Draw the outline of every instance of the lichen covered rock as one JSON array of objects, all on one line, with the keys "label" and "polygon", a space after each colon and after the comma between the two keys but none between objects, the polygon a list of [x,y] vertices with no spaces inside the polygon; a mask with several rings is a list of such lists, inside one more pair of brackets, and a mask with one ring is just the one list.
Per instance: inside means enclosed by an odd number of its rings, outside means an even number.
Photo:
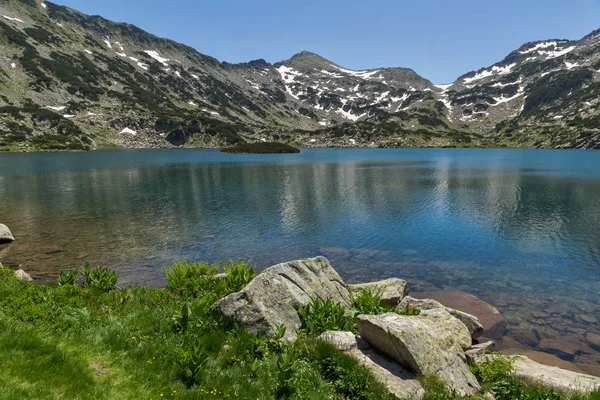
[{"label": "lichen covered rock", "polygon": [[370,290],[377,291],[381,293],[382,302],[392,306],[397,306],[400,302],[408,293],[406,281],[396,278],[392,278],[390,279],[374,282],[359,284],[354,284],[348,285],[348,290],[352,293],[360,292],[362,290]]},{"label": "lichen covered rock", "polygon": [[472,338],[475,339],[479,337],[483,334],[484,329],[478,318],[470,314],[448,307],[446,307],[438,301],[431,299],[416,299],[407,295],[402,301],[398,307],[404,310],[409,308],[423,310],[444,309],[460,321],[467,327]]},{"label": "lichen covered rock", "polygon": [[323,257],[311,258],[279,264],[267,269],[254,278],[242,291],[230,295],[216,302],[213,308],[214,312],[229,320],[247,328],[250,332],[273,336],[278,327],[285,324],[286,332],[284,339],[289,340],[295,340],[302,323],[297,311],[317,299],[330,299],[346,307],[350,306],[350,296],[345,284],[340,276],[332,267],[327,259]]},{"label": "lichen covered rock", "polygon": [[443,309],[435,309],[424,312],[419,316],[402,316],[392,313],[376,316],[362,315],[357,318],[358,329],[362,338],[368,341],[373,347],[417,374],[438,376],[447,384],[449,388],[464,396],[474,394],[481,389],[475,377],[469,370],[463,350],[471,346],[471,337],[465,325]]}]

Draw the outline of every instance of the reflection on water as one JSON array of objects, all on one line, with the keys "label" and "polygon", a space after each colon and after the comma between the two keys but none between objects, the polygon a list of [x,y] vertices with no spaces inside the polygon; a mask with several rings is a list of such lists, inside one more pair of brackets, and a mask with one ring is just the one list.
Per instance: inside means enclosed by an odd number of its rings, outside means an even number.
[{"label": "reflection on water", "polygon": [[59,269],[74,268],[87,261],[119,269],[125,282],[163,284],[160,268],[177,259],[249,258],[262,268],[289,259],[326,254],[345,279],[357,281],[397,276],[409,279],[414,290],[459,289],[471,292],[499,308],[509,323],[506,346],[526,346],[555,352],[547,339],[581,344],[561,357],[582,363],[600,365],[600,353],[586,344],[585,334],[600,330],[596,316],[600,314],[600,153],[572,151],[462,150],[308,150],[297,156],[233,156],[205,150],[143,150],[137,151],[103,151],[85,154],[54,154],[0,155],[0,221],[10,227],[19,241],[0,248],[0,262],[19,266],[41,279],[53,279]]}]

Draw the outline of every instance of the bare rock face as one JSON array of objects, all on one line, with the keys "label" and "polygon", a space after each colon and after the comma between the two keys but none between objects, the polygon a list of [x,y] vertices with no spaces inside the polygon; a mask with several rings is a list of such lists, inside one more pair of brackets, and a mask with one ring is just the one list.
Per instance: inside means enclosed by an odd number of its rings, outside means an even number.
[{"label": "bare rock face", "polygon": [[9,229],[6,225],[2,224],[0,224],[0,243],[9,243],[14,241],[15,240]]},{"label": "bare rock face", "polygon": [[407,296],[402,301],[398,307],[404,310],[409,309],[429,310],[436,309],[444,309],[460,321],[467,327],[472,338],[475,339],[481,336],[484,330],[478,318],[470,314],[448,307],[446,307],[438,301],[431,299],[417,299]]},{"label": "bare rock face", "polygon": [[364,290],[373,290],[381,293],[382,297],[382,302],[392,306],[397,306],[400,302],[408,293],[406,281],[396,278],[392,278],[386,280],[368,283],[358,284],[352,284],[348,285],[348,289],[352,294]]},{"label": "bare rock face", "polygon": [[368,368],[375,378],[378,381],[386,387],[389,393],[394,395],[399,399],[420,399],[424,396],[425,392],[416,376],[402,367],[397,363],[391,361],[383,356],[378,352],[374,350],[362,339],[357,337],[351,332],[329,331],[319,336],[319,339],[328,343],[356,359],[363,365]]},{"label": "bare rock face", "polygon": [[464,324],[443,309],[435,309],[424,312],[419,316],[401,316],[394,313],[390,313],[377,316],[361,315],[357,317],[358,329],[362,338],[369,342],[372,346],[415,373],[425,375],[435,375],[442,379],[448,387],[463,396],[471,395],[481,390],[476,378],[470,371],[466,361],[464,350],[470,347],[472,339],[468,330]]},{"label": "bare rock face", "polygon": [[229,295],[215,303],[213,307],[214,312],[229,320],[247,328],[250,332],[273,336],[278,327],[285,324],[286,330],[285,340],[295,340],[302,323],[297,311],[317,299],[330,299],[348,308],[350,304],[350,297],[344,281],[332,267],[327,259],[323,257],[311,258],[279,264],[267,269],[254,278],[242,291]]}]

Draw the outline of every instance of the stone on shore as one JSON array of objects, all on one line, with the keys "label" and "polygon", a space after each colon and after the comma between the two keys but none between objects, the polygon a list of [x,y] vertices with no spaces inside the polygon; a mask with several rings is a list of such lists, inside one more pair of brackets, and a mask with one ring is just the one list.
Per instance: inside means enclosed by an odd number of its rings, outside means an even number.
[{"label": "stone on shore", "polygon": [[349,307],[350,303],[349,293],[343,280],[324,256],[279,264],[267,269],[254,278],[242,291],[228,295],[214,304],[213,309],[215,313],[246,328],[253,333],[258,333],[272,337],[279,326],[285,324],[286,328],[285,340],[296,340],[297,333],[303,324],[297,310],[318,299],[330,299],[343,306]]},{"label": "stone on shore", "polygon": [[373,349],[362,339],[357,337],[351,332],[346,332],[330,331],[319,336],[319,339],[324,341],[356,359],[357,361],[370,370],[376,380],[385,386],[390,394],[394,395],[400,399],[420,399],[424,396],[425,392],[416,375],[403,368],[398,364],[389,360]]},{"label": "stone on shore", "polygon": [[485,361],[485,355],[493,352],[495,348],[495,343],[491,341],[487,342],[474,345],[472,347],[465,351],[466,358],[468,363],[475,362],[480,362]]},{"label": "stone on shore", "polygon": [[406,281],[396,278],[393,278],[375,282],[356,284],[348,284],[348,290],[352,293],[356,293],[364,290],[380,292],[381,294],[381,299],[383,303],[396,307],[400,302],[408,293]]},{"label": "stone on shore", "polygon": [[525,356],[519,356],[515,361],[514,365],[515,369],[514,375],[523,380],[553,387],[560,390],[568,392],[576,392],[585,393],[600,389],[600,377],[569,371],[557,367],[540,364]]},{"label": "stone on shore", "polygon": [[361,315],[357,317],[358,329],[362,338],[369,342],[376,350],[380,351],[417,374],[437,376],[445,382],[449,389],[454,390],[462,396],[471,395],[481,390],[477,380],[468,367],[464,350],[471,346],[471,336],[465,325],[444,309],[435,309],[424,312],[418,316],[401,316],[394,313],[390,313],[377,316]]},{"label": "stone on shore", "polygon": [[31,276],[23,270],[21,269],[15,271],[15,275],[19,280],[32,282],[33,280]]},{"label": "stone on shore", "polygon": [[406,296],[401,302],[399,306],[402,310],[413,309],[425,310],[440,309],[444,309],[464,324],[469,331],[471,338],[475,339],[479,337],[483,334],[483,327],[477,317],[449,307],[446,307],[438,301],[431,299],[416,299],[410,296]]},{"label": "stone on shore", "polygon": [[498,341],[502,338],[506,330],[507,324],[498,309],[475,296],[475,295],[462,291],[452,290],[445,290],[443,291],[428,292],[412,294],[413,298],[425,298],[437,300],[445,306],[464,312],[477,317],[484,329],[483,335],[484,337]]},{"label": "stone on shore", "polygon": [[9,243],[14,241],[15,240],[12,234],[7,226],[3,224],[0,224],[0,243]]}]

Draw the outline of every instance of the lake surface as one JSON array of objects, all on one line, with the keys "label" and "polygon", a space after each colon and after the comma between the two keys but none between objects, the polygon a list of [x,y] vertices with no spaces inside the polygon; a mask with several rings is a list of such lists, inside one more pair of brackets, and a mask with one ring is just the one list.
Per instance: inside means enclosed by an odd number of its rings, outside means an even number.
[{"label": "lake surface", "polygon": [[18,242],[0,247],[0,262],[14,267],[18,265],[39,279],[54,279],[59,270],[78,267],[85,261],[118,269],[124,283],[163,285],[161,268],[179,259],[216,261],[231,258],[249,258],[260,268],[297,258],[325,255],[348,282],[400,277],[408,280],[412,291],[465,290],[499,308],[508,324],[502,346],[541,349],[596,370],[600,365],[600,352],[586,343],[586,334],[599,333],[600,299],[600,152],[552,150],[364,149],[309,149],[298,155],[222,155],[216,150],[106,150],[86,153],[0,154],[0,221],[10,227]]}]

